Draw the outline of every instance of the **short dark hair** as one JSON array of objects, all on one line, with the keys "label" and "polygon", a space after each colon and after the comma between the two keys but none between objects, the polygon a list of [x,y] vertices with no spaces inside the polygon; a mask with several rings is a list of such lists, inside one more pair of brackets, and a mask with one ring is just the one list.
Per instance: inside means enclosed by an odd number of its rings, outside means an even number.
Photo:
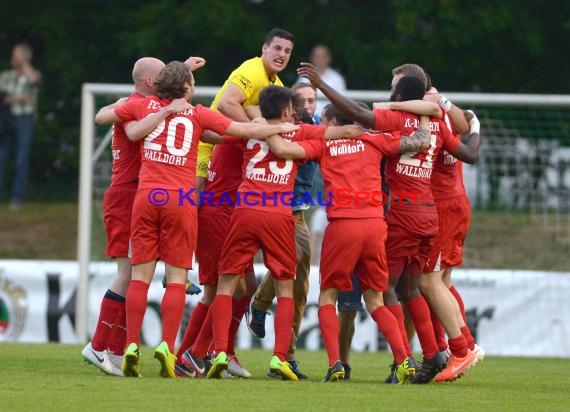
[{"label": "short dark hair", "polygon": [[186,90],[185,83],[192,84],[193,76],[187,65],[179,61],[172,61],[163,68],[156,77],[154,83],[154,88],[158,97],[172,100],[178,98],[184,97]]},{"label": "short dark hair", "polygon": [[293,44],[294,42],[294,35],[291,33],[285,30],[278,28],[274,28],[267,34],[265,39],[264,44],[268,45],[272,42],[275,37],[284,38],[282,39],[290,40]]},{"label": "short dark hair", "polygon": [[297,82],[291,86],[291,90],[294,92],[298,92],[297,91],[303,88],[310,88],[314,90],[316,94],[317,89],[310,84],[311,83],[302,82],[298,81],[300,82]]},{"label": "short dark hair", "polygon": [[293,95],[292,91],[288,88],[279,86],[267,86],[260,91],[259,98],[259,105],[262,116],[267,119],[276,119],[280,118],[285,108],[291,104]]},{"label": "short dark hair", "polygon": [[[410,76],[415,77],[421,80],[427,91],[427,76],[425,70],[420,66],[416,64],[411,63],[407,63],[396,67],[392,70],[392,75],[402,74],[405,76]],[[431,89],[431,84],[430,87]]]},{"label": "short dark hair", "polygon": [[395,87],[390,100],[396,101],[400,101],[419,100],[423,99],[425,92],[425,83],[417,77],[409,76],[405,76],[400,79]]},{"label": "short dark hair", "polygon": [[342,126],[343,125],[353,124],[353,120],[347,117],[339,111],[337,109],[333,104],[329,103],[324,108],[322,113],[329,121],[336,118],[337,123]]}]

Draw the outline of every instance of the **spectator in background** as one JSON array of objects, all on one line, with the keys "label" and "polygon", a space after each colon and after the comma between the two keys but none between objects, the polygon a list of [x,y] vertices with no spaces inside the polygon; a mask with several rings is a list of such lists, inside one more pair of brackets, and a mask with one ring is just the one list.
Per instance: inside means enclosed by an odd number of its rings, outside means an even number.
[{"label": "spectator in background", "polygon": [[10,107],[6,123],[6,128],[0,132],[0,193],[3,192],[6,163],[13,142],[15,141],[15,174],[12,189],[10,209],[15,211],[19,209],[24,199],[27,184],[32,141],[34,135],[37,110],[37,100],[39,85],[41,81],[41,74],[32,65],[33,50],[28,43],[20,43],[14,46],[10,62],[12,69],[0,72],[0,92],[3,96],[2,103]]},{"label": "spectator in background", "polygon": [[[346,82],[342,75],[337,71],[331,68],[330,66],[332,62],[332,55],[330,49],[326,46],[322,44],[316,44],[311,53],[310,59],[311,63],[315,66],[321,78],[336,91],[343,93],[346,91]],[[317,108],[316,112],[320,114],[322,111],[325,105],[330,102],[323,96],[318,96]],[[300,77],[298,81],[305,82],[309,81],[305,78]]]}]

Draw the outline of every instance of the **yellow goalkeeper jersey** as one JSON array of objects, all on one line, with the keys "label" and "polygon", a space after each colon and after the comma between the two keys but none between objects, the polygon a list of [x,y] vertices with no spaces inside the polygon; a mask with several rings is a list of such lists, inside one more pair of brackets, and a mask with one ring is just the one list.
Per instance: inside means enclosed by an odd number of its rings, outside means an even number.
[{"label": "yellow goalkeeper jersey", "polygon": [[[245,102],[241,105],[244,109],[251,105],[257,105],[259,102],[259,93],[265,87],[271,85],[283,86],[283,84],[277,75],[273,82],[268,77],[263,64],[261,57],[255,57],[244,62],[236,69],[232,72],[222,87],[217,94],[211,106],[216,111],[223,94],[230,84],[233,84],[240,88],[246,97]],[[200,142],[198,147],[197,174],[198,177],[207,177],[208,165],[213,151],[214,145],[206,143]]]}]

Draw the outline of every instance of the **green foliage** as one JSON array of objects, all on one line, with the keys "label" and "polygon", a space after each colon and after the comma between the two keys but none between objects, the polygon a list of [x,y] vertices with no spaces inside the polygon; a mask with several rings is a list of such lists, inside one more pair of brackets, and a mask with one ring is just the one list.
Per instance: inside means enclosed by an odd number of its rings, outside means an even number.
[{"label": "green foliage", "polygon": [[383,2],[326,0],[232,0],[224,1],[198,0],[187,2],[172,0],[145,2],[130,0],[53,1],[48,4],[37,0],[19,2],[17,8],[10,2],[0,2],[0,14],[4,17],[0,35],[0,63],[7,67],[11,46],[24,39],[34,46],[36,64],[45,76],[40,98],[40,119],[35,148],[31,181],[37,183],[32,188],[35,198],[74,198],[78,169],[79,136],[78,129],[81,84],[87,82],[125,83],[130,81],[130,72],[134,59],[150,54],[166,61],[184,59],[190,55],[204,56],[208,60],[207,68],[197,74],[197,83],[203,85],[220,85],[232,69],[245,59],[259,54],[264,35],[273,27],[282,27],[296,34],[296,45],[289,67],[282,77],[290,85],[296,78],[295,69],[300,61],[307,60],[312,46],[319,42],[330,45],[335,59],[333,65],[344,73],[350,89],[388,89],[391,68],[404,62],[415,62],[427,68],[438,87],[445,90],[468,91],[546,93],[570,93],[570,79],[562,69],[570,66],[570,3],[565,1],[500,0],[496,2],[447,0],[430,1],[388,0]]}]

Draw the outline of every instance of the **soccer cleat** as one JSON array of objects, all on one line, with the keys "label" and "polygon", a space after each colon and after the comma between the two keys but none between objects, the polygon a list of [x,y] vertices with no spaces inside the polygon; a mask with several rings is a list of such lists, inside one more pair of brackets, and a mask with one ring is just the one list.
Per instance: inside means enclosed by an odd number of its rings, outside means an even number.
[{"label": "soccer cleat", "polygon": [[287,380],[298,381],[298,378],[291,368],[289,362],[285,361],[281,361],[277,356],[273,356],[270,362],[270,366],[269,368],[271,372],[279,375],[282,380]]},{"label": "soccer cleat", "polygon": [[406,358],[403,362],[396,367],[394,373],[394,377],[392,383],[397,384],[405,384],[410,383],[415,373],[415,369],[414,364],[411,358]]},{"label": "soccer cleat", "polygon": [[461,377],[470,369],[477,364],[477,356],[472,350],[468,350],[466,356],[462,358],[457,357],[452,355],[448,364],[442,371],[435,376],[434,381],[437,382],[448,382],[453,381]]},{"label": "soccer cleat", "polygon": [[192,354],[190,349],[186,350],[182,356],[181,363],[184,367],[193,376],[197,378],[204,378],[206,375],[208,367],[206,367],[205,360],[198,357]]},{"label": "soccer cleat", "polygon": [[82,356],[85,361],[94,366],[98,368],[106,374],[113,375],[113,367],[109,358],[106,350],[100,351],[94,350],[90,341],[82,351]]},{"label": "soccer cleat", "polygon": [[112,374],[116,376],[123,377],[122,367],[123,357],[122,355],[116,355],[112,352],[108,350],[107,351],[107,355],[109,359],[110,363],[112,367]]},{"label": "soccer cleat", "polygon": [[162,341],[159,346],[155,349],[154,354],[154,358],[158,360],[161,366],[159,374],[161,377],[168,378],[176,378],[175,370],[175,366],[176,358],[175,354],[171,353],[169,349],[168,344],[164,341]]},{"label": "soccer cleat", "polygon": [[389,384],[393,383],[395,377],[395,373],[397,366],[395,359],[390,366],[390,372],[388,376],[386,378],[384,382],[384,383]]},{"label": "soccer cleat", "polygon": [[443,370],[445,366],[445,360],[443,356],[438,352],[432,359],[428,360],[424,360],[419,370],[417,368],[415,374],[411,381],[412,384],[423,384],[431,382],[439,372]]},{"label": "soccer cleat", "polygon": [[246,323],[249,330],[253,335],[259,338],[264,338],[266,333],[265,330],[265,320],[268,312],[258,310],[251,303],[247,312],[246,313]]},{"label": "soccer cleat", "polygon": [[127,348],[123,358],[122,369],[124,377],[140,377],[139,364],[139,349],[136,343],[131,343]]},{"label": "soccer cleat", "polygon": [[345,380],[350,380],[351,370],[351,368],[349,364],[344,363],[342,364],[345,371],[344,381]]},{"label": "soccer cleat", "polygon": [[232,375],[244,378],[251,378],[252,376],[250,372],[242,366],[239,360],[235,355],[230,355],[227,368],[227,372]]},{"label": "soccer cleat", "polygon": [[345,376],[345,370],[340,360],[337,360],[328,370],[326,375],[323,379],[323,382],[335,382],[340,380],[344,380]]},{"label": "soccer cleat", "polygon": [[442,356],[444,360],[444,365],[447,366],[447,364],[449,361],[451,357],[451,353],[448,348],[446,350],[438,352],[442,355]]},{"label": "soccer cleat", "polygon": [[473,352],[476,354],[477,360],[478,363],[484,362],[483,361],[485,357],[485,351],[479,345],[475,344],[473,350]]},{"label": "soccer cleat", "polygon": [[[189,280],[187,279],[185,283],[185,291],[187,295],[197,295],[201,293],[202,291],[199,287]],[[162,284],[163,288],[166,288],[167,284],[166,276],[162,279]]]},{"label": "soccer cleat", "polygon": [[196,376],[196,373],[192,370],[188,369],[184,364],[180,363],[176,363],[175,366],[175,374],[177,377],[184,378],[192,378]]},{"label": "soccer cleat", "polygon": [[213,361],[209,371],[208,370],[207,377],[209,379],[219,379],[223,377],[224,373],[227,369],[228,365],[228,358],[225,352],[221,351],[216,357]]},{"label": "soccer cleat", "polygon": [[308,379],[308,376],[302,372],[300,370],[298,364],[300,363],[296,360],[290,360],[288,362],[293,372],[298,378],[302,380],[304,379]]}]

